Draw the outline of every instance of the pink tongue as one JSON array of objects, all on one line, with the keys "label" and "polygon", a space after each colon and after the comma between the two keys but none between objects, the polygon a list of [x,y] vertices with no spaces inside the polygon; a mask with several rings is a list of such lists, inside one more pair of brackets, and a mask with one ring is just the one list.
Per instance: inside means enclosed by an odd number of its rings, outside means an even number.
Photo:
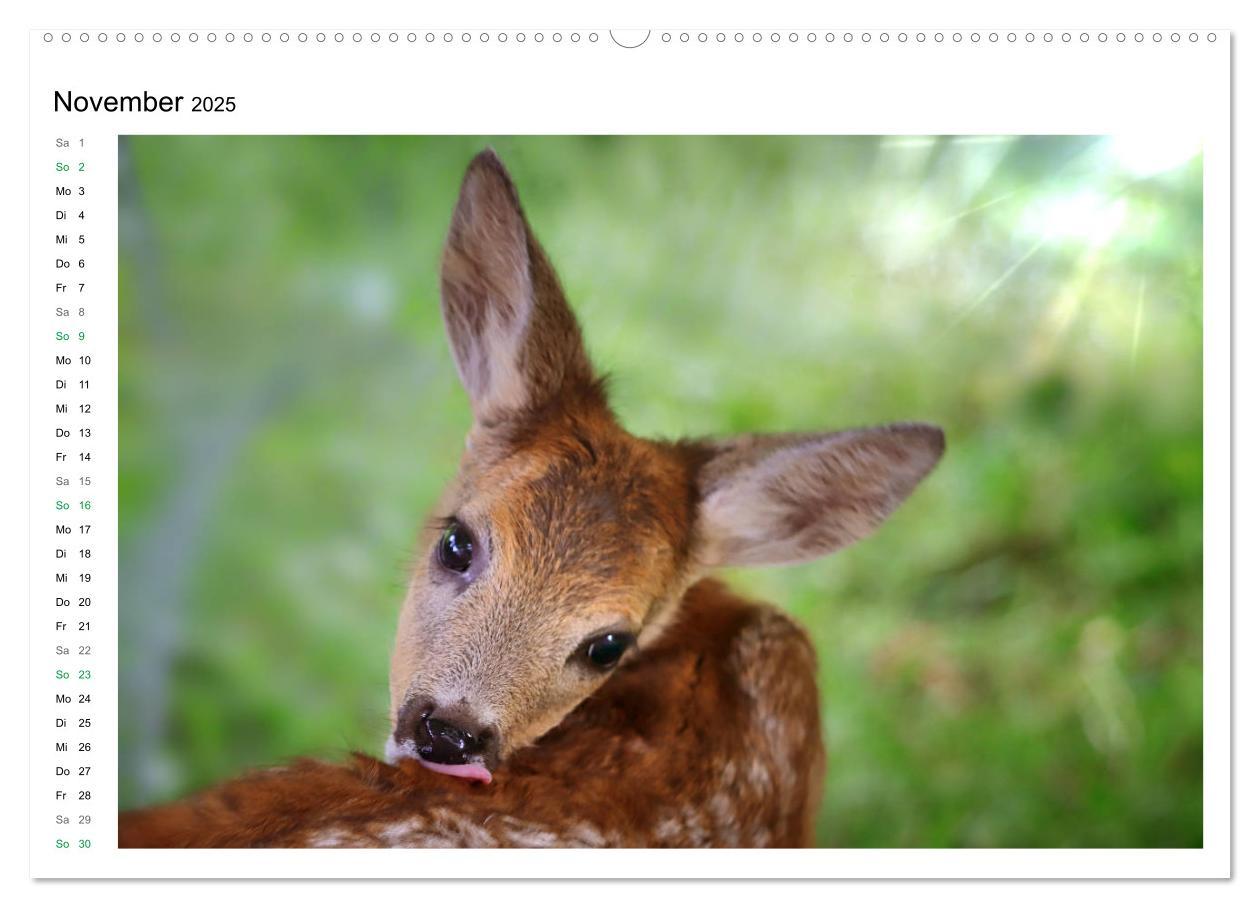
[{"label": "pink tongue", "polygon": [[420,758],[419,762],[429,770],[439,773],[488,784],[492,781],[492,774],[481,764],[443,764],[431,762]]}]

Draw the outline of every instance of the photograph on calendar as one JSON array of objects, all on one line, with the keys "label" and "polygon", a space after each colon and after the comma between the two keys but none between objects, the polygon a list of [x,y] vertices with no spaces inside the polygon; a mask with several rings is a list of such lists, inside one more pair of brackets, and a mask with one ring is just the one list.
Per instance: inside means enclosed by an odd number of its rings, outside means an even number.
[{"label": "photograph on calendar", "polygon": [[529,847],[1192,848],[1203,847],[1203,166],[1198,144],[1111,136],[123,136],[118,139],[119,461],[119,845],[125,848]]}]

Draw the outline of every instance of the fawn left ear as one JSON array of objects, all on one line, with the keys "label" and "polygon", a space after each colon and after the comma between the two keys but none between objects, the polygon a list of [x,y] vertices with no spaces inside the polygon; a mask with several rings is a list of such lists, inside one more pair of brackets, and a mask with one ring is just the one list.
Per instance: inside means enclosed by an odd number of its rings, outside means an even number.
[{"label": "fawn left ear", "polygon": [[937,426],[906,423],[829,433],[740,436],[708,445],[707,457],[696,477],[700,496],[694,557],[705,567],[802,562],[825,555],[868,536],[892,513],[939,460],[944,450],[944,434]]},{"label": "fawn left ear", "polygon": [[499,158],[489,148],[476,156],[467,168],[451,220],[441,267],[441,304],[450,347],[477,421],[484,424],[548,403],[570,383],[591,383],[593,374],[583,346],[579,326],[566,301],[554,271],[526,221],[515,186]]}]

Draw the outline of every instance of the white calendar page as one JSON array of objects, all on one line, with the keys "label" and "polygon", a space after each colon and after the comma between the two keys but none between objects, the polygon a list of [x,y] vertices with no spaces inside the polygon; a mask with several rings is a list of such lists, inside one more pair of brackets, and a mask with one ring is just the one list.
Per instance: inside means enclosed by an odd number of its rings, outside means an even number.
[{"label": "white calendar page", "polygon": [[[986,26],[858,28],[835,22],[623,29],[608,23],[528,25],[522,20],[499,27],[382,26],[342,16],[342,25],[294,20],[264,27],[141,28],[107,23],[38,27],[30,32],[30,875],[41,879],[135,877],[868,877],[1221,878],[1230,874],[1230,345],[1231,33],[1222,27],[1124,28]],[[1188,316],[1201,334],[1201,463],[1163,465],[1169,470],[1201,471],[1201,489],[1170,555],[1192,549],[1202,555],[1192,641],[1099,603],[1099,618],[1076,625],[1069,671],[1082,671],[1083,700],[1103,698],[1111,711],[1082,707],[1074,726],[1090,746],[1118,766],[1163,729],[1156,718],[1181,707],[1160,701],[1145,714],[1143,684],[1162,690],[1158,670],[1128,675],[1081,669],[1127,630],[1123,658],[1159,660],[1161,648],[1184,645],[1201,675],[1201,821],[1190,841],[1135,831],[1110,841],[1082,837],[1042,848],[1029,833],[966,840],[946,825],[939,838],[854,840],[840,818],[832,847],[772,850],[563,850],[241,848],[119,848],[119,810],[152,807],[278,760],[281,753],[338,760],[356,734],[298,728],[291,739],[271,740],[274,729],[244,710],[239,725],[223,720],[235,686],[269,683],[262,665],[252,675],[223,673],[261,640],[308,641],[300,627],[202,616],[168,628],[148,597],[202,597],[223,589],[248,598],[251,583],[271,576],[242,577],[237,584],[205,580],[227,558],[210,541],[188,542],[194,555],[180,554],[188,524],[177,521],[145,537],[151,549],[138,557],[126,521],[142,519],[151,496],[181,456],[198,458],[215,439],[201,436],[188,447],[159,441],[196,429],[196,421],[162,422],[156,401],[179,413],[179,394],[197,408],[201,385],[185,383],[183,370],[199,349],[196,331],[214,332],[228,322],[200,321],[194,304],[198,280],[220,286],[213,271],[176,270],[176,261],[224,263],[223,249],[248,252],[250,242],[238,242],[253,230],[278,246],[308,242],[275,226],[277,198],[296,205],[301,192],[225,206],[245,219],[216,222],[222,213],[196,188],[205,174],[234,174],[218,191],[250,193],[266,167],[273,185],[301,179],[296,158],[291,171],[274,156],[310,147],[329,166],[327,195],[308,199],[319,211],[307,229],[367,215],[341,192],[335,162],[344,153],[347,168],[371,167],[362,142],[377,141],[383,149],[373,211],[390,211],[411,171],[390,171],[390,142],[411,140],[436,157],[451,143],[494,144],[509,167],[526,171],[521,194],[527,210],[533,193],[564,189],[566,167],[547,163],[547,137],[610,137],[609,156],[643,155],[628,167],[624,198],[669,198],[667,162],[692,153],[689,141],[722,136],[736,161],[759,138],[794,137],[790,161],[837,159],[860,162],[879,149],[927,148],[916,165],[928,174],[933,156],[970,161],[968,148],[1025,148],[1026,160],[1061,154],[1073,137],[1126,168],[1123,184],[1155,185],[1179,167],[1201,166],[1201,180],[1184,221],[1198,231],[1192,282],[1178,288],[1194,305]],[[998,318],[987,309],[1009,283],[1042,265],[1043,243],[1098,250],[1141,220],[1163,217],[1160,202],[1129,201],[1123,211],[1079,192],[1071,204],[1035,209],[1020,252],[987,261],[940,330]],[[384,289],[364,270],[349,277],[319,268],[319,255],[338,259],[338,247],[306,252],[309,270],[295,284],[225,284],[250,311],[290,305],[267,293],[327,281],[376,319],[378,304],[418,332],[441,330],[436,309],[422,309],[437,288],[416,289],[397,260]],[[871,274],[896,283],[916,270],[949,298],[948,269],[933,256],[936,233],[916,233],[912,222],[882,220],[877,209],[872,231],[906,230],[905,240]],[[1122,291],[1086,283],[1048,295],[1062,332],[1092,292],[1148,301],[1171,292],[1157,267]],[[1124,309],[1124,367],[1135,371],[1148,343],[1143,331],[1159,334],[1157,309]],[[346,696],[385,715],[388,648],[377,646],[378,671],[346,674],[357,693]],[[829,195],[790,183],[766,193],[797,192],[785,211],[802,230],[825,222]],[[226,384],[259,387],[250,377],[256,345],[242,334],[239,361],[207,334]],[[220,515],[237,501],[228,482],[203,499],[176,478],[166,492],[190,509]],[[625,363],[661,348],[635,346],[636,322],[596,335],[597,345]],[[154,272],[137,271],[134,222],[144,189],[170,195],[143,199],[151,254],[168,257]],[[191,558],[183,585],[146,585],[131,570]],[[137,318],[158,325],[167,306],[189,334],[169,348],[137,329]],[[962,714],[979,692],[956,694],[939,681],[941,669],[924,686],[946,716]],[[802,319],[801,336],[824,330],[808,319],[829,317],[820,302],[779,301],[784,319]],[[295,572],[329,557],[316,537],[283,546]],[[832,362],[824,353],[774,348],[778,334],[763,323],[765,349],[780,368],[796,355],[806,364]],[[447,473],[392,494],[431,507],[436,489],[455,467],[455,453],[443,463]],[[271,455],[300,473],[308,448],[268,435],[277,447]],[[136,757],[145,719],[181,730]],[[419,204],[449,212],[458,184],[434,188]],[[1008,203],[995,191],[976,195],[949,216]],[[415,230],[428,257],[440,250],[441,235],[429,236],[399,213],[397,229]],[[975,604],[972,586],[941,594],[938,610]],[[1091,344],[1107,347],[1106,322],[1075,338],[1087,360]],[[775,250],[772,239],[745,240],[748,280],[756,280],[759,242]],[[606,302],[578,308],[583,321],[619,318]],[[643,221],[610,239],[634,256]],[[363,261],[380,263],[380,233],[364,234]],[[826,788],[824,813],[854,796],[854,789]],[[444,407],[463,407],[452,370],[444,382]],[[983,457],[980,434],[946,456]],[[692,326],[698,337],[718,334],[711,309]],[[763,596],[796,589],[774,581],[749,581]],[[348,622],[327,632],[355,647],[356,628]],[[881,684],[883,663],[872,657],[860,677]],[[211,755],[236,753],[238,773],[220,770]],[[755,344],[730,351],[727,368],[742,369],[740,357],[755,354]],[[857,325],[880,351],[879,318]],[[362,170],[345,170],[346,194],[365,184]],[[1036,385],[1033,405],[1061,393],[1050,383]],[[828,741],[850,741],[824,713]],[[713,221],[737,217],[738,204],[713,210]],[[565,233],[559,214],[542,220],[552,235]],[[236,469],[226,453],[222,463],[192,477]],[[194,641],[220,637],[228,656]],[[1081,801],[1108,798],[1108,788],[1080,792]],[[401,551],[381,552],[397,575]],[[379,590],[401,602],[404,582]],[[265,535],[242,538],[241,548],[263,545]],[[285,751],[289,740],[310,743],[309,751]],[[1000,372],[983,387],[999,398]],[[1029,795],[1030,802],[1051,801],[1055,790]],[[921,641],[885,628],[888,640]],[[1133,239],[1137,259],[1155,254]],[[820,659],[842,638],[825,637]],[[834,582],[832,575],[810,574],[815,585]],[[441,343],[423,354],[441,362]],[[193,721],[201,700],[210,719]],[[829,766],[845,760],[829,745]],[[1107,784],[1123,790],[1123,769]],[[940,617],[918,615],[920,630]],[[366,355],[387,361],[391,347]],[[577,266],[559,262],[567,281]],[[975,398],[978,413],[987,414],[985,398]],[[987,644],[1001,648],[1009,638],[997,636]],[[912,352],[901,369],[917,369]],[[674,429],[666,410],[667,425],[646,431]],[[232,535],[221,529],[219,547]]]}]

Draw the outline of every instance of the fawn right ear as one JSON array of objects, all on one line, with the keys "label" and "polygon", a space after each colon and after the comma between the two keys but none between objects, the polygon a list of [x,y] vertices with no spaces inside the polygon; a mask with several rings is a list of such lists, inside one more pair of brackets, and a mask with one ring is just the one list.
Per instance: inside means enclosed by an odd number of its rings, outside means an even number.
[{"label": "fawn right ear", "polygon": [[746,435],[703,445],[705,458],[696,478],[699,496],[696,533],[696,559],[704,567],[792,563],[817,558],[857,541],[873,532],[935,465],[944,451],[944,433],[928,424],[904,423],[837,432],[806,434]]},{"label": "fawn right ear", "polygon": [[441,303],[450,348],[477,421],[488,426],[515,413],[541,407],[553,399],[571,382],[590,382],[593,374],[582,344],[580,330],[549,261],[525,219],[514,184],[497,155],[487,148],[474,158],[467,169],[451,221],[441,266]]}]

